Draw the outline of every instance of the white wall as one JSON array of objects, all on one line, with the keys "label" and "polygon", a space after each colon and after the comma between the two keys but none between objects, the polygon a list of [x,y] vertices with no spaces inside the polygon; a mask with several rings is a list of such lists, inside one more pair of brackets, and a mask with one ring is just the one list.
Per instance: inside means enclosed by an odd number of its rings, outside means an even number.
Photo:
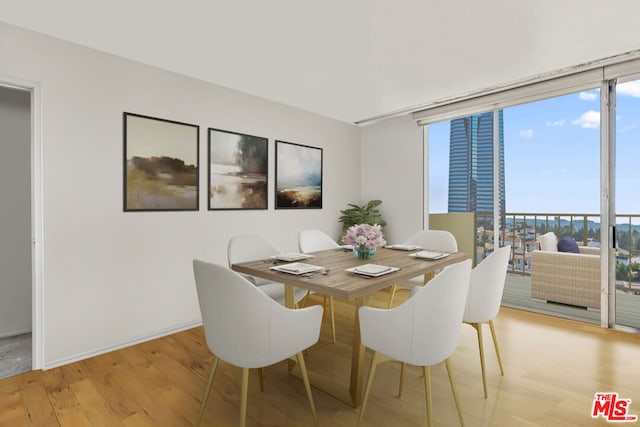
[{"label": "white wall", "polygon": [[30,198],[31,193],[30,164],[31,143],[30,138],[30,92],[0,86],[0,306],[0,337],[10,336],[31,331],[31,231]]},{"label": "white wall", "polygon": [[[193,324],[200,320],[191,266],[192,258],[199,258],[226,264],[226,245],[231,236],[242,233],[259,233],[286,251],[296,250],[297,232],[305,228],[320,228],[337,237],[339,210],[360,197],[360,128],[244,94],[0,23],[0,75],[38,82],[42,88],[42,139],[44,238],[43,246],[44,328],[44,363],[49,367]],[[123,170],[122,111],[186,122],[200,125],[200,212],[122,212]],[[206,186],[207,126],[268,137],[270,142],[269,211],[207,211]],[[324,209],[302,211],[273,209],[274,165],[274,138],[324,148]]]},{"label": "white wall", "polygon": [[422,227],[422,197],[423,191],[422,178],[423,151],[422,144],[422,131],[408,115],[383,121],[366,127],[362,129],[362,196],[363,202],[373,199],[382,199],[381,211],[388,225],[384,230],[389,243],[400,243]]}]

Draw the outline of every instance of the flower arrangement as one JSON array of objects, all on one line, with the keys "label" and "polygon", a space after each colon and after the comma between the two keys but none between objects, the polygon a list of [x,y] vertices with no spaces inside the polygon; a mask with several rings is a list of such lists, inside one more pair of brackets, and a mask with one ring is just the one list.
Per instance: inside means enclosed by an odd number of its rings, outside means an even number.
[{"label": "flower arrangement", "polygon": [[381,226],[377,224],[373,225],[365,224],[357,224],[348,228],[347,232],[342,238],[342,242],[346,244],[352,245],[356,248],[363,249],[368,249],[370,250],[386,244],[386,242],[383,236]]}]

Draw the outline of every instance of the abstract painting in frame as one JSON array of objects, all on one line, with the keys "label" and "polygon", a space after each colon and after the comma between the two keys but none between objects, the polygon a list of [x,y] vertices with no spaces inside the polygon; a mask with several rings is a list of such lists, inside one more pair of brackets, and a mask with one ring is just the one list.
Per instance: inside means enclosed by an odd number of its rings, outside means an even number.
[{"label": "abstract painting in frame", "polygon": [[276,141],[276,192],[275,209],[322,209],[322,172],[323,152],[321,148],[313,147],[280,141]]},{"label": "abstract painting in frame", "polygon": [[199,209],[199,126],[190,124],[125,112],[123,116],[124,146],[124,211],[194,211]]},{"label": "abstract painting in frame", "polygon": [[208,177],[209,199],[209,210],[258,209],[268,209],[268,199],[267,191],[268,181],[268,139],[266,138],[217,129],[208,128],[208,153],[209,173]]}]

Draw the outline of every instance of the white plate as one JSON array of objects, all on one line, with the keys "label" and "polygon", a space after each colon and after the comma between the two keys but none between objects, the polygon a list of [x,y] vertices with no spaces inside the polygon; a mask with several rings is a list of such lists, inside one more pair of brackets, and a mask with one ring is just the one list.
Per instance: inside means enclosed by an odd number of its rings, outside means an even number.
[{"label": "white plate", "polygon": [[430,260],[435,260],[440,259],[446,257],[450,255],[449,253],[434,252],[428,251],[422,251],[415,253],[410,255],[410,256],[421,259]]},{"label": "white plate", "polygon": [[342,245],[335,249],[337,249],[347,251],[353,251],[353,245]]},{"label": "white plate", "polygon": [[306,259],[314,257],[312,255],[300,253],[285,253],[274,256],[274,258],[281,261],[290,262]]},{"label": "white plate", "polygon": [[376,277],[393,272],[399,270],[399,268],[386,266],[375,264],[366,264],[363,265],[346,269],[345,271],[353,273],[372,277]]},{"label": "white plate", "polygon": [[395,244],[394,245],[390,245],[386,246],[386,248],[399,250],[408,251],[416,250],[422,248],[419,246],[413,245]]},{"label": "white plate", "polygon": [[291,274],[298,275],[304,274],[324,269],[324,267],[318,266],[302,263],[292,263],[271,267],[270,269]]}]

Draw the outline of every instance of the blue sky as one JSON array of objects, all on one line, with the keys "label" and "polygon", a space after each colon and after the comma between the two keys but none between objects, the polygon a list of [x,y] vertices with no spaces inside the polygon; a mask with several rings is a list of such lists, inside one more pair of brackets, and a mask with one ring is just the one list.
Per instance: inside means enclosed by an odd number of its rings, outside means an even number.
[{"label": "blue sky", "polygon": [[[600,124],[600,96],[598,88],[586,91],[504,109],[504,116],[506,211],[518,213],[599,213]],[[617,154],[616,159],[616,209],[619,214],[640,214],[640,204],[637,200],[638,188],[640,181],[640,80],[618,85],[616,121]],[[430,212],[447,212],[449,132],[450,122],[446,121],[429,126],[430,153]]]}]

